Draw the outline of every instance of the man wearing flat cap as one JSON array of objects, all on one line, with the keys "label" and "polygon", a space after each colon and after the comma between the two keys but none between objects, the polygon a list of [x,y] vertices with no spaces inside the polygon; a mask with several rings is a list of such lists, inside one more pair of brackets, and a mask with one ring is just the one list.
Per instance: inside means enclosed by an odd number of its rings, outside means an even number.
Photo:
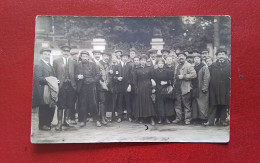
[{"label": "man wearing flat cap", "polygon": [[176,97],[175,107],[176,115],[176,119],[172,122],[175,123],[180,123],[182,120],[182,105],[183,103],[184,111],[184,117],[185,117],[184,121],[186,125],[189,125],[191,120],[191,94],[192,84],[192,80],[197,77],[196,72],[191,64],[186,61],[186,54],[182,52],[179,52],[178,55],[179,63],[176,68],[175,71],[175,77]]},{"label": "man wearing flat cap", "polygon": [[40,50],[40,63],[35,65],[34,72],[34,84],[36,88],[35,87],[35,92],[33,96],[33,99],[35,99],[35,97],[38,97],[38,101],[37,99],[34,103],[35,106],[39,106],[39,129],[47,131],[51,129],[51,122],[52,122],[55,110],[55,106],[52,106],[44,102],[44,86],[48,85],[47,84],[46,77],[50,77],[51,76],[55,77],[55,73],[53,68],[50,64],[50,57],[51,49],[45,48],[44,48]]},{"label": "man wearing flat cap", "polygon": [[[226,121],[227,115],[227,111],[230,105],[230,90],[231,70],[230,62],[228,59],[227,54],[227,50],[223,48],[219,48],[216,53],[217,58],[216,62],[212,63],[210,70],[211,79],[209,92],[210,94],[210,106],[208,118],[208,122],[204,125],[209,126],[214,125],[215,118],[219,118],[219,124],[224,126],[228,125]],[[219,117],[215,116],[217,115],[221,116]]]},{"label": "man wearing flat cap", "polygon": [[77,64],[75,71],[75,76],[77,83],[77,91],[79,95],[78,97],[79,99],[79,126],[83,128],[86,124],[87,120],[86,121],[87,115],[89,112],[93,118],[96,122],[96,126],[99,127],[101,126],[100,120],[100,116],[98,114],[98,109],[97,88],[97,83],[98,85],[100,78],[101,80],[101,74],[100,69],[96,64],[91,61],[90,60],[90,54],[86,51],[81,51],[80,54],[80,58],[83,60]]},{"label": "man wearing flat cap", "polygon": [[109,70],[110,72],[110,67],[109,63],[110,57],[111,54],[109,52],[105,51],[101,53],[102,55],[102,60],[99,61],[101,62],[96,62],[97,66],[99,66],[101,71],[101,78],[98,84],[97,85],[97,92],[99,105],[99,109],[101,117],[101,123],[106,125],[107,124],[106,117],[106,112],[108,109],[108,107],[111,102],[112,101],[108,101],[109,97],[109,90],[108,85],[111,78],[110,77]]},{"label": "man wearing flat cap", "polygon": [[[124,106],[126,106],[128,120],[131,122],[132,120],[132,110],[130,102],[130,96],[132,81],[132,66],[128,63],[129,55],[130,54],[124,53],[120,55],[120,63],[118,63],[115,67],[113,71],[113,82],[114,82],[116,86],[117,94],[113,97],[115,97],[113,100],[113,106],[115,107],[117,103],[118,107],[118,117],[117,121],[119,124],[122,120],[123,116]],[[114,111],[117,108],[113,108]],[[125,102],[125,105],[122,103]]]},{"label": "man wearing flat cap", "polygon": [[[61,57],[53,61],[53,67],[55,71],[57,78],[60,82],[59,86],[60,90],[58,96],[58,110],[57,112],[58,124],[55,129],[58,131],[62,131],[62,125],[69,127],[70,127],[69,121],[68,121],[71,109],[75,108],[74,107],[73,101],[76,88],[76,83],[74,79],[74,74],[75,62],[74,60],[70,58],[70,54],[71,48],[70,46],[65,45],[60,47],[62,53]],[[64,119],[63,116],[63,110],[64,112]],[[63,118],[63,123],[62,121]]]},{"label": "man wearing flat cap", "polygon": [[203,50],[201,53],[201,55],[202,63],[206,64],[206,61],[209,56],[209,51],[207,50]]},{"label": "man wearing flat cap", "polygon": [[161,52],[162,56],[164,60],[165,61],[167,57],[168,55],[169,57],[170,51],[171,50],[166,49],[162,49]]}]

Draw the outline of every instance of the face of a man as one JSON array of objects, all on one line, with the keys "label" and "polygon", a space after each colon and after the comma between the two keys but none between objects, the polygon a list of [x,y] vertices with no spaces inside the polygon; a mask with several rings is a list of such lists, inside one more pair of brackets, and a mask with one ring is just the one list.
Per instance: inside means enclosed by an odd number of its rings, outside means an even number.
[{"label": "face of a man", "polygon": [[224,62],[225,58],[226,58],[226,56],[225,52],[220,52],[217,54],[217,58],[220,62]]},{"label": "face of a man", "polygon": [[210,54],[205,52],[201,54],[202,59],[205,60],[207,59],[207,55],[208,57],[209,55]]},{"label": "face of a man", "polygon": [[165,60],[169,54],[168,52],[163,52],[162,55],[162,56]]},{"label": "face of a man", "polygon": [[42,59],[47,62],[49,63],[50,61],[50,52],[48,51],[44,51],[41,55],[41,59]]},{"label": "face of a man", "polygon": [[100,60],[101,56],[101,53],[97,52],[99,53],[94,53],[93,56],[96,60]]},{"label": "face of a man", "polygon": [[109,63],[109,56],[107,54],[103,54],[103,56],[102,56],[104,61],[107,63],[108,61]]},{"label": "face of a man", "polygon": [[62,50],[62,53],[63,57],[68,58],[70,55],[70,50],[65,48],[65,49]]},{"label": "face of a man", "polygon": [[134,63],[136,66],[140,65],[140,59],[138,58],[134,58]]},{"label": "face of a man", "polygon": [[146,64],[146,60],[147,59],[144,58],[140,59],[140,64],[143,66],[147,65]]},{"label": "face of a man", "polygon": [[199,57],[195,57],[194,60],[195,65],[199,65],[201,62],[201,58]]},{"label": "face of a man", "polygon": [[129,57],[125,55],[123,57],[122,55],[122,60],[125,64],[127,62]]},{"label": "face of a man", "polygon": [[186,58],[187,57],[183,54],[179,54],[178,59],[181,64],[183,64],[185,62]]},{"label": "face of a man", "polygon": [[87,54],[82,54],[81,57],[82,61],[85,62],[89,60],[89,55]]},{"label": "face of a man", "polygon": [[158,63],[158,67],[161,68],[165,67],[164,66],[164,62],[163,61],[159,61]]},{"label": "face of a man", "polygon": [[173,61],[173,58],[171,57],[167,57],[166,60],[166,64],[171,65]]},{"label": "face of a man", "polygon": [[132,60],[135,56],[135,51],[130,51],[130,57]]},{"label": "face of a man", "polygon": [[111,60],[113,63],[116,63],[118,60],[116,55],[112,55]]},{"label": "face of a man", "polygon": [[207,66],[211,66],[212,62],[212,60],[211,59],[207,59],[206,62]]},{"label": "face of a man", "polygon": [[78,60],[78,56],[79,55],[75,54],[73,56],[72,54],[72,59],[76,61]]},{"label": "face of a man", "polygon": [[116,55],[119,60],[120,58],[120,57],[122,54],[120,51],[115,53],[117,54]]},{"label": "face of a man", "polygon": [[158,54],[152,53],[154,54],[150,54],[150,58],[153,60],[156,60],[156,55]]}]

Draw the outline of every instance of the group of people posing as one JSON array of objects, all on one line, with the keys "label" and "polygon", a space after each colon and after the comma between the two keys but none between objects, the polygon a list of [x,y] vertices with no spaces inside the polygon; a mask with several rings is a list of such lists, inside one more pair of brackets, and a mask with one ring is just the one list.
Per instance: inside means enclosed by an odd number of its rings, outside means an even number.
[{"label": "group of people posing", "polygon": [[[39,108],[39,130],[51,130],[52,122],[56,107],[58,123],[54,129],[61,131],[63,126],[70,127],[74,125],[85,126],[89,118],[93,119],[97,127],[114,121],[119,123],[124,120],[131,122],[142,123],[151,123],[151,125],[166,123],[183,124],[188,125],[194,122],[207,126],[216,125],[228,126],[226,119],[230,103],[230,64],[227,51],[221,48],[215,54],[217,59],[213,62],[207,50],[202,52],[193,51],[192,55],[187,51],[180,51],[172,53],[166,49],[161,50],[160,54],[154,49],[149,50],[146,54],[138,53],[136,49],[132,47],[127,53],[119,50],[112,53],[105,51],[93,50],[91,55],[88,51],[74,51],[68,46],[61,46],[62,55],[59,58],[54,60],[52,66],[50,63],[50,57],[51,49],[45,48],[41,49],[40,54],[41,62],[35,66],[34,73],[34,81],[37,91],[34,95],[38,97],[36,104]],[[48,105],[44,99],[46,85],[51,88],[51,98],[55,97],[55,90],[57,94],[57,101]],[[54,90],[49,77],[57,77],[58,89]],[[112,113],[109,117],[107,112]],[[76,122],[76,115],[78,115],[78,119]]]}]

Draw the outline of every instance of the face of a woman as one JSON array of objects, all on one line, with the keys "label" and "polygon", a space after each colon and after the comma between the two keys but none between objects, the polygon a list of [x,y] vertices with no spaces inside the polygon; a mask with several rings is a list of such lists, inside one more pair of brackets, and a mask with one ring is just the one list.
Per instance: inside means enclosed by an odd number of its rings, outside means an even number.
[{"label": "face of a woman", "polygon": [[158,62],[158,67],[161,68],[165,67],[164,66],[164,63],[161,61]]},{"label": "face of a woman", "polygon": [[140,63],[143,67],[146,63],[146,60],[147,59],[143,58],[140,60]]}]

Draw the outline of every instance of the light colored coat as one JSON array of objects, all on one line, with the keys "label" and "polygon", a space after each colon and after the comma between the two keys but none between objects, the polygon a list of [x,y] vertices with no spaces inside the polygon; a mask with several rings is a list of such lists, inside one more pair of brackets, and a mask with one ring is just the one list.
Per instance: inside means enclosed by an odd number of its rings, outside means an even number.
[{"label": "light colored coat", "polygon": [[[180,75],[183,75],[184,77],[185,78],[181,80],[181,91],[182,95],[184,95],[190,92],[192,88],[192,84],[191,80],[197,77],[197,76],[196,72],[194,68],[191,64],[186,61],[185,62],[181,69],[180,70]],[[175,77],[177,77],[177,67],[179,66],[176,66],[175,71]]]}]

